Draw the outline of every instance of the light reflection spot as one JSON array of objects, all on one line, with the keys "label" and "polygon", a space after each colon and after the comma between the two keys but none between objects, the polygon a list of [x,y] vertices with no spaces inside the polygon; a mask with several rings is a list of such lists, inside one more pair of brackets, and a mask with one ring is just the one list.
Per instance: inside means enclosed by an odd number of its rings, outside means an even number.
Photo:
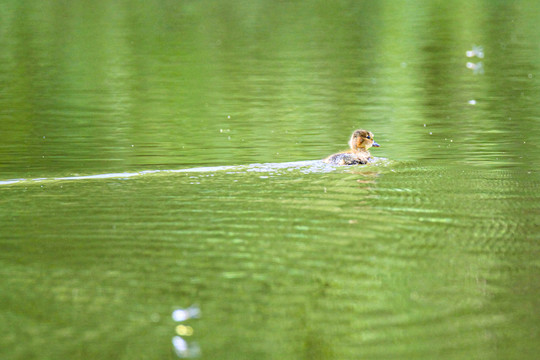
[{"label": "light reflection spot", "polygon": [[192,336],[193,334],[193,329],[191,326],[179,325],[175,328],[176,333],[181,336]]}]

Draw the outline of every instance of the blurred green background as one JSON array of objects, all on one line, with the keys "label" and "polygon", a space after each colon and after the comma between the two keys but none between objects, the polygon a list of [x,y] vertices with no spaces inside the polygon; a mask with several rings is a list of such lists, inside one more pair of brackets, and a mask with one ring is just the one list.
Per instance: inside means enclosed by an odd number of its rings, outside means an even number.
[{"label": "blurred green background", "polygon": [[[6,1],[2,3],[1,48],[2,117],[1,164],[5,176],[41,176],[56,174],[185,167],[189,165],[241,164],[274,161],[289,161],[321,158],[345,145],[350,132],[357,127],[369,127],[388,146],[380,150],[388,157],[425,158],[439,151],[431,143],[444,144],[444,138],[454,138],[456,155],[472,161],[484,162],[486,155],[504,151],[511,160],[537,161],[538,149],[531,135],[538,131],[538,83],[536,79],[540,56],[538,23],[539,7],[535,2],[443,1],[424,2],[392,1],[281,2],[263,1],[73,1]],[[464,54],[475,45],[485,47],[485,59],[469,59]],[[484,76],[475,76],[465,63],[481,61],[485,70]],[[516,140],[508,149],[498,143],[510,137]],[[478,102],[476,108],[467,104],[472,98]],[[427,148],[421,149],[413,143],[422,141]]]}]

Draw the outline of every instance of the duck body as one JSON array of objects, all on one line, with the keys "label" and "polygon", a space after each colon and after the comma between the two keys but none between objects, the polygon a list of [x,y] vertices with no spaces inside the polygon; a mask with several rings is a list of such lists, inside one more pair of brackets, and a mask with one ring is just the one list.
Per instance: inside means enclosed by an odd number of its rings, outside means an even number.
[{"label": "duck body", "polygon": [[323,160],[324,162],[335,165],[350,165],[367,164],[372,157],[369,152],[362,153],[358,152],[356,153],[351,151],[342,152],[331,155]]},{"label": "duck body", "polygon": [[329,156],[323,160],[326,163],[337,165],[350,165],[367,164],[372,158],[368,148],[381,146],[373,140],[373,133],[366,130],[359,129],[354,131],[349,141],[350,150],[334,154]]}]

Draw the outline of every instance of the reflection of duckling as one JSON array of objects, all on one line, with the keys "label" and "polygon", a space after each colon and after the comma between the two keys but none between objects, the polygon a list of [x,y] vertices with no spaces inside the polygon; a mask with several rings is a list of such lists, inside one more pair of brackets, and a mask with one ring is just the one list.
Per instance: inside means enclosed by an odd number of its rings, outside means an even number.
[{"label": "reflection of duckling", "polygon": [[355,130],[352,135],[349,141],[350,150],[331,155],[322,161],[330,164],[339,165],[348,165],[365,164],[372,158],[368,149],[372,147],[379,147],[380,145],[373,141],[373,133],[366,130]]}]

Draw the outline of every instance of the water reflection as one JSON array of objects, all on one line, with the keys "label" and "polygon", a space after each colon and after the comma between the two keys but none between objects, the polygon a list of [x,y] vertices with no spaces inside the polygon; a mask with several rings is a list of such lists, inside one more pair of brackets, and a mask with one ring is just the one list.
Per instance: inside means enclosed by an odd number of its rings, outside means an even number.
[{"label": "water reflection", "polygon": [[182,325],[178,325],[175,329],[176,333],[181,336],[189,336],[193,335],[193,328],[190,326]]},{"label": "water reflection", "polygon": [[[476,62],[478,63],[471,62],[467,62],[466,65],[467,68],[472,70],[474,75],[480,75],[484,74],[484,67],[482,62]],[[470,50],[466,51],[466,56],[470,58],[475,57],[479,58],[480,59],[484,58],[484,51],[482,46],[478,46],[474,45],[472,50]]]},{"label": "water reflection", "polygon": [[[2,132],[0,151],[0,180],[15,179],[0,186],[0,258],[1,358],[93,359],[194,357],[200,350],[194,340],[214,359],[434,359],[444,354],[453,359],[534,359],[539,350],[538,296],[539,189],[540,84],[537,77],[540,57],[539,2],[499,1],[468,2],[318,1],[212,1],[68,2],[2,1],[0,72]],[[290,163],[286,161],[320,159],[335,149],[356,126],[374,129],[386,141],[379,154],[399,162],[394,171],[375,167],[333,168],[320,162]],[[205,323],[182,310],[175,316],[182,321],[148,322],[147,314],[172,313],[162,305],[191,296],[204,300]]]},{"label": "water reflection", "polygon": [[484,70],[483,63],[481,62],[475,63],[471,62],[467,62],[466,65],[466,67],[472,70],[474,75],[480,74],[480,75],[484,74]]},{"label": "water reflection", "polygon": [[174,336],[172,340],[173,348],[176,355],[180,358],[192,358],[200,356],[200,350],[199,346],[195,343],[189,343],[185,341],[182,337],[178,336]]},{"label": "water reflection", "polygon": [[[176,335],[172,338],[173,349],[176,355],[180,358],[192,358],[200,356],[201,353],[199,345],[195,342],[188,342],[182,337],[188,337],[193,335],[194,331],[192,327],[188,325],[180,324],[175,327],[175,331]],[[201,315],[200,307],[194,305],[183,309],[177,309],[172,312],[172,318],[174,321],[181,322],[191,319],[199,318]]]},{"label": "water reflection", "polygon": [[184,309],[178,309],[174,311],[173,310],[172,316],[173,320],[179,322],[195,318],[199,318],[201,314],[200,309],[196,306],[191,306],[191,307]]},{"label": "water reflection", "polygon": [[484,54],[483,47],[474,45],[472,50],[468,50],[466,53],[466,56],[469,57],[473,57],[484,58]]}]

